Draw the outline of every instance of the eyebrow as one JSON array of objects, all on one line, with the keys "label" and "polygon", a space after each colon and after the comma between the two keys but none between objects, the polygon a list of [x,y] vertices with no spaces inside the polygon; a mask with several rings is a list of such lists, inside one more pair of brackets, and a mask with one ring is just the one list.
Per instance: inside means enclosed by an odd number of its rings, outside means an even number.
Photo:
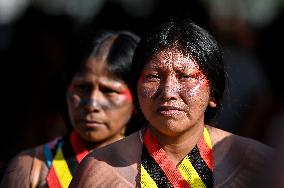
[{"label": "eyebrow", "polygon": [[[106,81],[104,80],[100,82],[103,86],[114,88],[120,89],[120,88],[124,89],[125,87],[123,83],[123,82],[116,80],[110,80]],[[127,86],[126,83],[125,85]]]}]

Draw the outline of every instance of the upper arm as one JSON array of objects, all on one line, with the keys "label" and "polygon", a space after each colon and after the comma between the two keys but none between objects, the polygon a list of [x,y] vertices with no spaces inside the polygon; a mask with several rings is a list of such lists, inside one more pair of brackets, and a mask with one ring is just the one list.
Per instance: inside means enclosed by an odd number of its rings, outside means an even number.
[{"label": "upper arm", "polygon": [[6,169],[2,179],[1,186],[2,187],[28,187],[29,183],[29,179],[32,165],[33,160],[33,156],[32,153],[26,152],[24,153],[22,153],[14,157],[9,163],[7,169]]},{"label": "upper arm", "polygon": [[73,188],[82,187],[92,187],[92,175],[94,170],[93,169],[94,165],[93,167],[94,160],[93,158],[86,156],[81,162],[76,170],[71,182],[69,186],[70,188],[75,187]]},{"label": "upper arm", "polygon": [[75,188],[79,187],[81,188],[98,187],[106,187],[127,188],[134,187],[135,181],[134,184],[130,183],[127,179],[116,170],[116,167],[112,166],[105,161],[98,160],[92,156],[88,156],[81,162],[74,175],[69,187],[71,188]]},{"label": "upper arm", "polygon": [[141,150],[139,136],[137,133],[133,135],[114,143],[104,147],[97,149],[86,156],[80,164],[76,171],[70,184],[70,188],[85,187],[114,187],[118,188],[135,187],[136,181],[136,176],[138,172],[136,167],[141,155]]}]

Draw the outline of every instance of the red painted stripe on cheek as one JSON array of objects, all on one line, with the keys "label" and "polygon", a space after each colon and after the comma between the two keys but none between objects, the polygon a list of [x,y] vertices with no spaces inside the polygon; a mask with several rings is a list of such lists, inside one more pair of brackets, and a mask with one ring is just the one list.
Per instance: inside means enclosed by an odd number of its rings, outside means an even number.
[{"label": "red painted stripe on cheek", "polygon": [[209,86],[209,80],[203,75],[202,75],[199,80],[199,81],[201,85],[201,86],[205,87]]},{"label": "red painted stripe on cheek", "polygon": [[126,89],[121,92],[123,95],[124,95],[127,102],[132,102],[132,98],[133,100],[132,95],[129,89]]},{"label": "red painted stripe on cheek", "polygon": [[201,86],[208,86],[209,85],[209,81],[204,74],[200,71],[199,71],[192,76],[192,77],[196,79]]}]

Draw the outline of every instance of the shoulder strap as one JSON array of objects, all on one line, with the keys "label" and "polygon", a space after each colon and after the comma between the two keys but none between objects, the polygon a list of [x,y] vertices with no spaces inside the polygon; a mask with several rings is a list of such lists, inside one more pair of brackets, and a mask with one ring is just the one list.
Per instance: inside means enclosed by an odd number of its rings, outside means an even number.
[{"label": "shoulder strap", "polygon": [[30,178],[30,187],[33,188],[37,187],[38,183],[39,183],[39,179],[41,172],[43,157],[43,146],[39,146],[35,148],[35,154],[33,158],[32,169],[31,167]]}]

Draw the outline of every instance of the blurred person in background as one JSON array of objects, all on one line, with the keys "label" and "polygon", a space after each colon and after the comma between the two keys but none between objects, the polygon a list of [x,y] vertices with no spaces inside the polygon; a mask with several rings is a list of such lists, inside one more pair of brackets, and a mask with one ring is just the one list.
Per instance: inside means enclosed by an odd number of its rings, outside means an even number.
[{"label": "blurred person in background", "polygon": [[66,68],[63,75],[62,108],[62,114],[67,125],[68,132],[65,136],[57,138],[43,145],[23,151],[16,156],[11,160],[2,180],[1,187],[68,187],[74,172],[80,162],[88,152],[114,142],[139,129],[137,122],[136,124],[135,108],[129,86],[130,78],[130,68],[134,51],[139,41],[139,37],[135,34],[128,31],[100,31],[90,40],[81,40],[70,55],[70,61],[66,64]]}]

